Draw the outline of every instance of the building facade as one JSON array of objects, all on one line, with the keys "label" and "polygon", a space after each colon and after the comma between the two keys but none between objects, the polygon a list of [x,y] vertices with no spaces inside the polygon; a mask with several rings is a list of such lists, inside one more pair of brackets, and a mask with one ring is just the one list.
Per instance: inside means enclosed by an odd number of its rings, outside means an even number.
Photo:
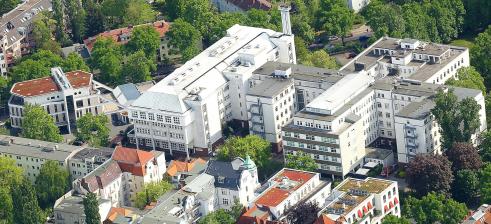
[{"label": "building facade", "polygon": [[272,3],[268,0],[212,0],[212,4],[217,8],[219,12],[245,12],[251,9],[257,9],[269,11],[272,7]]},{"label": "building facade", "polygon": [[[129,116],[135,128],[130,135],[131,141],[139,146],[144,146],[157,149],[168,150],[171,154],[175,152],[184,154],[188,157],[193,152],[206,154],[210,152],[214,145],[222,139],[222,128],[229,122],[234,122],[247,129],[249,122],[246,96],[250,88],[249,83],[253,71],[267,61],[278,61],[288,63],[296,63],[293,35],[289,33],[280,33],[271,30],[235,25],[227,30],[226,36],[189,61],[144,93],[131,104]],[[289,18],[285,16],[288,21],[283,23],[289,26]]]},{"label": "building facade", "polygon": [[103,113],[103,102],[97,89],[97,82],[93,80],[93,74],[82,71],[74,71],[65,73],[58,67],[51,69],[51,76],[43,78],[36,79],[15,83],[10,90],[11,96],[8,102],[10,118],[12,127],[17,128],[21,128],[24,114],[24,108],[27,104],[38,105],[44,108],[48,114],[50,114],[58,127],[65,127],[69,133],[77,119],[87,113],[91,113],[95,115]]}]

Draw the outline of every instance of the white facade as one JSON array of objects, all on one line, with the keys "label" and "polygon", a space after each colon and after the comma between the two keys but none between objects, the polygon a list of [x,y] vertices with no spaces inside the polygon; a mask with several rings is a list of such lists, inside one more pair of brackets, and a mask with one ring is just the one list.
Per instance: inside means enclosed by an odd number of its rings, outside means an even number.
[{"label": "white facade", "polygon": [[327,216],[331,220],[346,224],[360,223],[367,224],[381,224],[384,217],[390,214],[400,218],[401,214],[399,199],[398,185],[396,181],[372,178],[368,178],[364,180],[349,178],[342,182],[332,190],[332,194],[327,198],[327,205],[320,213]]},{"label": "white facade", "polygon": [[171,154],[177,151],[189,155],[190,152],[208,152],[214,143],[222,138],[222,127],[229,121],[235,120],[247,126],[248,118],[246,96],[249,86],[249,80],[253,71],[267,61],[278,61],[292,63],[296,62],[293,35],[285,35],[271,30],[235,25],[227,30],[227,35],[197,56],[186,63],[147,91],[131,104],[129,117],[135,127],[131,142],[144,146],[169,150]]},{"label": "white facade", "polygon": [[370,3],[370,0],[347,0],[348,7],[354,11],[356,13],[357,13],[365,7]]},{"label": "white facade", "polygon": [[56,125],[60,127],[65,126],[71,132],[70,124],[74,124],[76,120],[87,113],[91,113],[95,115],[103,113],[102,101],[92,79],[92,74],[81,71],[74,71],[65,73],[58,67],[51,69],[51,76],[17,83],[15,83],[10,91],[11,95],[8,103],[12,128],[21,128],[24,111],[24,106],[28,104],[42,106],[53,118]]}]

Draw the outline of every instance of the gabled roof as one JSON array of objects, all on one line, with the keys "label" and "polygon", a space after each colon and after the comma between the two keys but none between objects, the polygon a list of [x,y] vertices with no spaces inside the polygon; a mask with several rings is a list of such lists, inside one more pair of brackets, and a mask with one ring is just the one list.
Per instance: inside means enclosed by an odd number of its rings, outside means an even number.
[{"label": "gabled roof", "polygon": [[207,168],[205,172],[210,175],[215,176],[215,185],[216,187],[232,189],[237,189],[239,185],[240,178],[243,171],[241,168],[243,164],[242,159],[240,166],[236,167],[233,166],[232,162],[219,161],[215,160],[210,160]]},{"label": "gabled roof", "polygon": [[148,108],[154,109],[162,111],[178,113],[183,113],[190,109],[179,97],[178,95],[161,92],[157,92],[147,91],[135,100],[131,105],[135,107]]},{"label": "gabled roof", "polygon": [[116,179],[122,174],[121,170],[119,166],[115,161],[109,160],[90,173],[81,180],[83,186],[87,191],[93,192],[98,189],[102,189],[104,188]]},{"label": "gabled roof", "polygon": [[315,224],[337,224],[337,222],[329,218],[327,215],[323,214],[317,218],[314,223]]},{"label": "gabled roof", "polygon": [[123,172],[129,172],[135,175],[140,176],[144,176],[146,172],[146,167],[145,169],[147,163],[155,158],[153,153],[141,150],[131,148],[127,148],[122,146],[117,146],[113,154],[112,159],[115,161],[117,161],[120,167]]},{"label": "gabled roof", "polygon": [[198,169],[202,169],[204,167],[203,166],[208,162],[200,158],[198,158],[188,162],[184,161],[172,160],[167,168],[167,171],[166,171],[169,176],[174,176],[182,172],[198,172]]}]

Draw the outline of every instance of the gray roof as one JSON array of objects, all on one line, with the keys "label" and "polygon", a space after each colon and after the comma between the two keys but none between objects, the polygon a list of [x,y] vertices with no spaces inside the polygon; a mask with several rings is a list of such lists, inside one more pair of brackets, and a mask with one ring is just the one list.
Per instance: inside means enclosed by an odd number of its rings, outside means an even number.
[{"label": "gray roof", "polygon": [[213,160],[208,161],[208,166],[205,172],[206,173],[215,177],[215,186],[221,188],[233,189],[237,189],[239,185],[240,178],[243,171],[238,167],[233,166],[232,162],[228,162]]},{"label": "gray roof", "polygon": [[337,71],[337,70],[321,68],[315,67],[296,64],[292,64],[272,61],[268,61],[260,67],[253,72],[253,74],[269,75],[273,74],[275,70],[284,70],[290,68],[292,69],[292,73],[290,77],[294,78],[294,79],[299,81],[318,82],[322,81],[334,83],[338,81],[342,78],[345,73]]},{"label": "gray roof", "polygon": [[[24,37],[19,31],[28,27],[32,22],[34,18],[39,12],[44,11],[51,10],[51,0],[29,0],[21,4],[16,8],[5,14],[0,17],[0,36],[6,36],[8,41],[8,47]],[[9,26],[12,29],[8,29]]]},{"label": "gray roof", "polygon": [[100,148],[85,148],[79,151],[73,155],[72,159],[79,159],[81,160],[86,159],[90,159],[94,157],[102,157],[107,159],[111,158],[114,148],[102,147]]},{"label": "gray roof", "polygon": [[115,88],[113,92],[113,93],[118,101],[120,103],[124,105],[129,104],[138,98],[141,94],[136,85],[132,83],[128,83],[126,84],[120,85]]},{"label": "gray roof", "polygon": [[257,96],[261,97],[272,98],[284,91],[286,89],[293,85],[293,79],[287,78],[289,79],[277,78],[265,78],[267,79],[263,80],[248,91],[247,95]]},{"label": "gray roof", "polygon": [[149,109],[153,109],[170,112],[178,113],[182,113],[190,109],[179,97],[178,95],[170,94],[161,92],[157,92],[147,91],[135,100],[131,105],[131,106],[135,107],[139,107]]},{"label": "gray roof", "polygon": [[31,157],[62,162],[78,151],[84,148],[81,146],[77,146],[61,143],[56,143],[11,136],[0,135],[0,153],[10,154],[14,155]]},{"label": "gray roof", "polygon": [[367,154],[365,157],[365,158],[369,158],[383,160],[387,158],[388,156],[392,156],[393,154],[393,152],[392,151],[387,149],[377,148],[368,147],[366,148]]},{"label": "gray roof", "polygon": [[88,59],[90,56],[90,55],[87,48],[86,48],[85,44],[82,44],[76,43],[71,46],[65,47],[61,49],[62,56],[65,58],[71,53],[75,53],[79,55],[84,59]]},{"label": "gray roof", "polygon": [[[63,213],[79,214],[83,217],[85,217],[84,210],[83,201],[83,197],[78,195],[72,195],[74,196],[69,196],[62,199],[61,202],[54,207],[54,211],[65,212]],[[99,205],[106,202],[109,202],[109,200],[100,198],[98,198]],[[104,219],[106,217],[100,217]]]},{"label": "gray roof", "polygon": [[482,94],[482,92],[480,90],[467,88],[457,87],[452,86],[448,86],[449,89],[453,89],[454,94],[456,95],[459,100],[462,100],[466,98],[474,98],[480,94]]},{"label": "gray roof", "polygon": [[396,114],[396,116],[408,118],[421,120],[426,118],[431,112],[431,109],[434,108],[435,104],[432,100],[428,99],[426,99],[420,102],[413,102],[407,105]]}]

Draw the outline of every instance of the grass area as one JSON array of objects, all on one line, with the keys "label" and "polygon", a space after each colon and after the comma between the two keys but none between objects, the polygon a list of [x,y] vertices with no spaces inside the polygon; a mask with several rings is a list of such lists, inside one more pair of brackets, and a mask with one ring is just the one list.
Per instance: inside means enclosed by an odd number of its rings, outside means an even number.
[{"label": "grass area", "polygon": [[471,48],[474,46],[473,39],[458,39],[454,40],[449,44],[452,45],[464,47],[466,47],[470,49]]}]

